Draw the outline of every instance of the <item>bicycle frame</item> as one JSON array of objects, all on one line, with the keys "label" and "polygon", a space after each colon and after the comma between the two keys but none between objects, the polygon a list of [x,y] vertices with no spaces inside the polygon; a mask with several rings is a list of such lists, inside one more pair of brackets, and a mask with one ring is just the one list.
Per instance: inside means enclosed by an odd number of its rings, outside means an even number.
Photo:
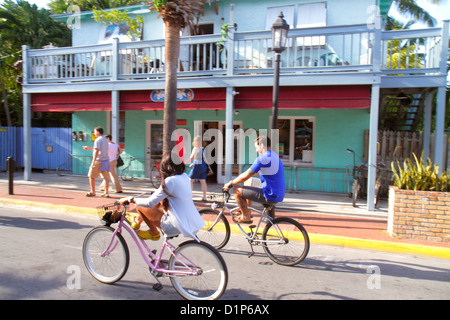
[{"label": "bicycle frame", "polygon": [[[113,242],[117,233],[122,234],[122,229],[125,229],[131,236],[139,250],[143,259],[150,268],[153,275],[160,273],[166,274],[170,276],[171,274],[178,275],[198,275],[197,267],[195,263],[194,263],[185,256],[183,256],[192,266],[187,265],[176,256],[174,254],[174,249],[177,247],[170,243],[166,237],[165,238],[159,256],[155,255],[148,247],[144,240],[139,238],[136,233],[126,222],[125,215],[126,207],[123,212],[118,226],[113,233],[110,243],[105,251],[100,255],[104,256],[115,249],[116,243]],[[165,267],[161,267],[159,266],[166,248],[169,250],[170,254],[174,256],[178,263],[187,268],[187,271],[177,270],[170,270]]]},{"label": "bicycle frame", "polygon": [[[252,228],[253,225],[250,226],[251,232],[247,233],[241,226],[240,223],[235,222],[238,227],[243,234],[249,242],[254,243],[260,244],[264,243],[269,244],[280,244],[285,242],[282,231],[278,226],[272,223],[272,218],[266,214],[267,208],[266,206],[263,211],[261,211],[253,207],[249,207],[249,209],[256,212],[260,214],[261,216],[257,224]],[[267,220],[272,226],[276,226],[275,230],[280,239],[276,240],[270,240],[256,239],[256,237],[259,233],[258,232],[263,220]],[[220,216],[225,214],[225,209],[232,215],[234,210],[239,210],[239,207],[236,207],[230,210],[224,202],[222,209],[214,222],[211,227],[212,228],[219,220]]]}]

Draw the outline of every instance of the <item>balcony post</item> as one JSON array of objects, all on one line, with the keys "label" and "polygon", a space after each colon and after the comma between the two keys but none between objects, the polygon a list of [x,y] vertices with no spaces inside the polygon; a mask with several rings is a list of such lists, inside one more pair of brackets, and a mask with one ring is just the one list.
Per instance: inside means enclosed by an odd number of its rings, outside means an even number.
[{"label": "balcony post", "polygon": [[235,29],[234,24],[234,4],[230,4],[230,21],[229,25],[226,46],[227,50],[227,76],[232,76],[234,72],[234,36]]},{"label": "balcony post", "polygon": [[27,93],[23,93],[23,140],[24,148],[23,146],[24,157],[23,162],[24,160],[24,181],[31,181],[32,162],[31,155],[31,94]]},{"label": "balcony post", "polygon": [[443,21],[441,43],[440,61],[439,65],[440,71],[440,75],[443,76],[442,86],[439,86],[437,91],[436,108],[435,133],[435,143],[434,162],[438,165],[440,169],[440,173],[444,171],[445,167],[443,161],[443,148],[444,140],[445,120],[446,98],[446,86],[447,64],[448,49],[449,33],[449,20]]},{"label": "balcony post", "polygon": [[117,38],[113,38],[112,47],[112,52],[111,69],[111,73],[112,81],[117,81],[119,77],[119,39]]},{"label": "balcony post", "polygon": [[226,112],[225,135],[225,184],[232,179],[232,171],[234,159],[234,128],[233,124],[234,120],[234,87],[226,87]]},{"label": "balcony post", "polygon": [[120,104],[120,95],[119,91],[115,90],[114,89],[111,93],[111,111],[112,109],[111,116],[111,130],[112,140],[118,143],[119,139],[119,134]]},{"label": "balcony post", "polygon": [[[24,181],[30,181],[31,179],[31,142],[31,94],[23,93],[23,147],[24,153],[23,157],[24,165]],[[28,54],[29,46],[23,44],[22,49],[22,68],[23,72],[22,77],[22,85],[28,85],[29,69],[29,63]]]},{"label": "balcony post", "polygon": [[[377,165],[377,146],[378,132],[379,110],[380,84],[378,79],[378,83],[372,85],[370,115],[369,145],[369,155],[367,189],[367,207],[369,211],[373,211],[375,208],[375,189]],[[381,55],[381,17],[377,16],[375,21],[373,51],[373,58],[372,62],[373,66],[373,71],[379,79]]]}]

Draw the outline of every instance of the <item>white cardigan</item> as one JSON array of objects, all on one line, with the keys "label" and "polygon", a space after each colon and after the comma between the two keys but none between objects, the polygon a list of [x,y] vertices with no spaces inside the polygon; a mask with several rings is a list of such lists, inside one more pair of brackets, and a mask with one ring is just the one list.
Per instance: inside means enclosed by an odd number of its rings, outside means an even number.
[{"label": "white cardigan", "polygon": [[182,173],[184,174],[171,176],[165,179],[165,183],[167,194],[160,186],[149,198],[135,198],[136,206],[147,207],[153,207],[166,198],[168,198],[169,204],[168,214],[173,216],[177,219],[174,219],[177,227],[185,237],[190,237],[196,239],[195,234],[206,225],[205,224],[193,202],[191,186],[190,180],[186,173]]}]

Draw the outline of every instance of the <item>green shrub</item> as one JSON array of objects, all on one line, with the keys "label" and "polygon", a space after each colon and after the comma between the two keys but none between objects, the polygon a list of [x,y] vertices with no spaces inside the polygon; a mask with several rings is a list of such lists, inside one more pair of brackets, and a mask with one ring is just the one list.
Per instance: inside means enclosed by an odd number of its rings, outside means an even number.
[{"label": "green shrub", "polygon": [[397,162],[398,171],[396,170],[394,161],[391,165],[395,178],[394,184],[400,189],[414,190],[431,191],[441,191],[446,192],[450,191],[450,172],[446,171],[439,176],[439,166],[436,164],[433,165],[432,161],[428,159],[426,164],[423,160],[423,153],[419,161],[416,155],[413,152],[414,161],[408,158],[403,161],[403,169],[398,161]]}]

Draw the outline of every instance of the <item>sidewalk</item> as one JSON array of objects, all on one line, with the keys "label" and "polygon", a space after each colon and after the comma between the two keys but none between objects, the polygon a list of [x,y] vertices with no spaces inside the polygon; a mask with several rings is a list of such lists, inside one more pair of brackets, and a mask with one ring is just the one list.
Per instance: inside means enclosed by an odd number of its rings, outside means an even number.
[{"label": "sidewalk", "polygon": [[[365,201],[361,200],[360,205],[356,207],[351,206],[351,199],[345,195],[335,195],[304,192],[286,194],[285,201],[277,206],[277,216],[289,216],[296,219],[304,225],[309,234],[312,244],[325,244],[349,247],[355,247],[387,251],[429,255],[437,257],[450,259],[450,244],[427,241],[420,241],[405,239],[398,239],[391,237],[387,234],[387,201],[381,201],[376,211],[367,211]],[[124,193],[120,194],[111,193],[111,198],[93,197],[84,197],[89,188],[87,176],[59,176],[55,173],[32,173],[30,181],[25,181],[21,172],[14,173],[14,195],[8,195],[8,178],[6,172],[0,172],[0,206],[36,206],[68,212],[79,212],[96,215],[96,207],[113,202],[122,197],[138,194],[147,191],[155,190],[148,181],[141,180],[129,181],[121,181]],[[222,185],[214,184],[208,184],[208,193],[213,192],[220,193]],[[194,186],[194,201],[201,198],[200,187],[197,182]],[[196,202],[198,208],[207,207],[208,203]],[[97,188],[102,180],[97,179]]]}]

